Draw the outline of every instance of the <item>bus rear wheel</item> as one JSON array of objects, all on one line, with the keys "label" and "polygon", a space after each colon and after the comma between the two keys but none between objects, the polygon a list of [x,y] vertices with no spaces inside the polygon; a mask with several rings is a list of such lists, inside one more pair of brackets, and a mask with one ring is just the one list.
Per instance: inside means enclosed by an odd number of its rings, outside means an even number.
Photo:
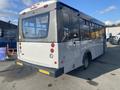
[{"label": "bus rear wheel", "polygon": [[89,56],[89,55],[86,54],[83,59],[83,67],[85,70],[90,66],[91,60]]}]

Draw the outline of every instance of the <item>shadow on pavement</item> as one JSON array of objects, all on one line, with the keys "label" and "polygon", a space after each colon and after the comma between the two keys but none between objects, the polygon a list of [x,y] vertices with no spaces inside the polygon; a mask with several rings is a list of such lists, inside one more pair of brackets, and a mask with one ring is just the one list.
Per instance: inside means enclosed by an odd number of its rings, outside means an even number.
[{"label": "shadow on pavement", "polygon": [[34,69],[30,67],[25,66],[27,67],[22,67],[15,65],[11,65],[13,66],[7,67],[9,68],[3,71],[0,71],[0,76],[4,77],[6,78],[2,81],[4,82],[8,81],[6,82],[11,82],[15,80],[24,79],[27,77],[31,76],[35,74],[36,74],[37,71]]},{"label": "shadow on pavement", "polygon": [[[82,68],[77,68],[79,69],[74,70],[67,74],[75,77],[76,77],[85,79],[90,81],[91,80],[96,78],[107,73],[115,70],[120,68],[120,46],[114,46],[116,47],[110,46],[112,47],[108,47],[105,55],[92,62],[90,67],[86,70],[82,70]],[[7,67],[9,68],[5,70],[7,71],[4,71],[0,72],[0,76],[4,77],[5,78],[3,82],[11,82],[15,80],[20,80],[20,79],[24,80],[24,79],[32,76],[36,74],[37,73],[36,69],[34,69],[30,67],[27,66],[23,67],[19,67],[15,65],[14,65],[10,67]],[[97,83],[93,82],[89,82],[92,84],[97,85]],[[111,75],[116,75],[113,73],[111,73]]]},{"label": "shadow on pavement", "polygon": [[[116,46],[112,47],[113,46],[109,47],[108,47],[105,55],[99,58],[92,62],[90,67],[86,70],[81,69],[83,68],[78,68],[78,69],[71,71],[73,72],[68,73],[68,75],[71,75],[75,77],[82,78],[87,80],[91,80],[96,78],[102,75],[115,70],[120,68],[120,46]],[[111,73],[111,75],[115,75],[116,74]]]}]

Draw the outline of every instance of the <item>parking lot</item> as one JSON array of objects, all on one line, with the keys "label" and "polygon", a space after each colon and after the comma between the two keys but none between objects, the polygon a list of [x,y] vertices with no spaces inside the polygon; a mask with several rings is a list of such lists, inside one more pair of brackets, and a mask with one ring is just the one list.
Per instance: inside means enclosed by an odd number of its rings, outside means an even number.
[{"label": "parking lot", "polygon": [[14,65],[14,63],[13,61],[5,62],[1,62],[0,65],[0,90],[120,90],[120,46],[112,45],[108,44],[108,47],[105,55],[99,58],[92,62],[91,67],[90,65],[89,69],[83,71],[81,68],[79,68],[67,74],[62,75],[61,77],[57,78],[50,77],[37,72],[36,70],[30,67],[21,67]]}]

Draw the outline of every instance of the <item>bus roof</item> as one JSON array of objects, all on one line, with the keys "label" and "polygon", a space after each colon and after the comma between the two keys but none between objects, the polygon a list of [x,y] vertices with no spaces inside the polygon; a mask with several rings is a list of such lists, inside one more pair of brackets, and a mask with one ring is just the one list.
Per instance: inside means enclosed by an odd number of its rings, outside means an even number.
[{"label": "bus roof", "polygon": [[21,14],[26,13],[37,9],[43,7],[45,6],[43,5],[48,5],[58,2],[55,0],[52,0],[48,1],[42,1],[38,3],[34,4],[30,7],[26,9],[24,9],[24,10],[19,13]]},{"label": "bus roof", "polygon": [[58,2],[61,4],[67,7],[72,9],[73,10],[77,12],[83,17],[94,23],[104,26],[105,26],[105,24],[99,20],[96,19],[80,11],[72,7],[61,2]]},{"label": "bus roof", "polygon": [[23,10],[23,11],[20,12],[20,14],[26,13],[37,9],[45,6],[45,5],[49,5],[54,3],[58,3],[57,2],[67,7],[72,9],[73,10],[77,12],[83,17],[88,20],[92,22],[100,25],[104,26],[106,25],[102,22],[90,16],[85,14],[86,13],[81,12],[78,10],[72,7],[61,2],[57,0],[50,0],[48,1],[43,1],[35,4],[28,8]]}]

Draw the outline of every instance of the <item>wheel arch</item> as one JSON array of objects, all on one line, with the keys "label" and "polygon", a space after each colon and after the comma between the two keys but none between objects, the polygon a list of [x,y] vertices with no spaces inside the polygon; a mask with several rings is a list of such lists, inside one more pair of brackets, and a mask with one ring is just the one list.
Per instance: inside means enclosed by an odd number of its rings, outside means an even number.
[{"label": "wheel arch", "polygon": [[89,58],[91,62],[92,59],[92,52],[91,54],[90,50],[86,50],[83,57],[85,57],[87,55]]},{"label": "wheel arch", "polygon": [[[88,68],[92,60],[92,55],[90,51],[88,49],[84,54],[82,62],[83,64],[83,68],[86,69]],[[86,58],[87,58],[87,59],[86,60]]]}]

